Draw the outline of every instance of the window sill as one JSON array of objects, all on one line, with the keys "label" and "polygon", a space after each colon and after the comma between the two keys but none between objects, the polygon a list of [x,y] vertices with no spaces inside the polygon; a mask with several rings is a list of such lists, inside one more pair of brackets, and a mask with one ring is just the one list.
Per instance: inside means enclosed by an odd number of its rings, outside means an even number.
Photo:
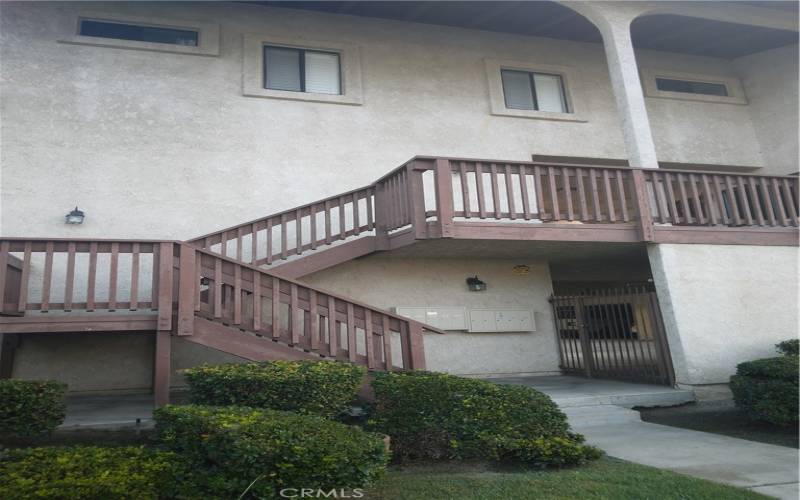
[{"label": "window sill", "polygon": [[504,108],[502,109],[492,109],[491,115],[542,120],[584,123],[589,121],[582,116],[574,113],[566,113],[526,110],[520,110]]},{"label": "window sill", "polygon": [[338,94],[324,94],[266,89],[261,87],[251,87],[245,84],[243,90],[243,96],[248,97],[255,97],[276,99],[301,101],[359,106],[363,104],[359,97]]}]

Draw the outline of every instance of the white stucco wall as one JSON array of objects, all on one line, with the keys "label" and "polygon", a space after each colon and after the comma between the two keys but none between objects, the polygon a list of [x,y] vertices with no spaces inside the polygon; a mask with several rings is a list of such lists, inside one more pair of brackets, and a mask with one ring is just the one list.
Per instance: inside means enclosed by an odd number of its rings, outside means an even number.
[{"label": "white stucco wall", "polygon": [[[463,375],[546,374],[558,374],[558,351],[549,301],[552,288],[547,262],[532,263],[506,260],[468,259],[403,259],[374,255],[307,276],[304,280],[323,289],[328,289],[382,308],[401,306],[463,306],[467,308],[524,308],[534,312],[536,331],[517,333],[472,333],[450,332],[445,335],[426,333],[424,339],[427,369]],[[487,292],[469,292],[464,279],[475,274],[488,284]],[[530,265],[529,275],[515,275],[511,269],[518,264]]]},{"label": "white stucco wall", "polygon": [[798,172],[798,120],[798,46],[794,45],[767,51],[736,59],[734,65],[743,83],[749,103],[747,107],[754,124],[766,171],[775,175],[786,175]]},{"label": "white stucco wall", "polygon": [[650,246],[649,255],[678,383],[690,385],[725,384],[734,372],[737,364],[744,361],[777,355],[773,344],[798,336],[798,247],[660,244]]},{"label": "white stucco wall", "polygon": [[[2,169],[0,234],[12,236],[187,238],[368,183],[415,154],[528,160],[532,154],[625,158],[625,151],[602,45],[391,21],[231,3],[160,3],[3,2],[0,6],[0,68],[4,77],[0,86]],[[363,78],[363,106],[246,97],[242,95],[242,43],[244,33],[326,40],[359,45]],[[745,107],[674,102],[648,102],[661,161],[759,165],[762,160]],[[58,43],[73,34],[77,16],[84,9],[147,17],[219,23],[221,34],[219,56],[202,56]],[[485,58],[572,67],[576,76],[569,89],[586,122],[566,122],[491,115]],[[730,72],[726,61],[642,52],[639,62],[669,69],[703,68],[705,72]],[[63,225],[63,215],[77,204],[87,213],[86,223],[79,227]]]}]

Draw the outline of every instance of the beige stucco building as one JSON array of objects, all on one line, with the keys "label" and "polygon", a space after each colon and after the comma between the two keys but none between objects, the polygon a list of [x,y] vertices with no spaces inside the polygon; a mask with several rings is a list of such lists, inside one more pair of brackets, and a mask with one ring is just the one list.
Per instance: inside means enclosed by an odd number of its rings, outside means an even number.
[{"label": "beige stucco building", "polygon": [[[414,2],[401,7],[367,2],[252,2],[3,2],[0,6],[0,220],[4,339],[0,376],[64,379],[74,391],[146,390],[160,383],[181,384],[175,370],[202,362],[279,356],[268,349],[234,342],[206,322],[258,335],[267,323],[283,355],[326,355],[386,368],[387,352],[402,353],[402,367],[418,367],[420,351],[427,369],[477,376],[577,373],[711,389],[723,388],[738,362],[770,355],[774,343],[797,335],[797,256],[798,84],[797,5],[783,2],[533,2],[528,5]],[[81,224],[64,224],[64,214],[77,207],[86,214]],[[486,283],[486,291],[471,291],[465,280],[473,276]],[[335,293],[341,321],[324,312]],[[330,334],[341,327],[338,355]],[[166,275],[175,286],[163,294]]]}]

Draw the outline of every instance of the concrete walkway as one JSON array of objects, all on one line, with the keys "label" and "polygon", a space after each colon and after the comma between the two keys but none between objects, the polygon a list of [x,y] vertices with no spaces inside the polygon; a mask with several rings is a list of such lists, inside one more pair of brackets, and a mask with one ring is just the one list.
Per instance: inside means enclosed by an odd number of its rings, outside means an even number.
[{"label": "concrete walkway", "polygon": [[708,433],[648,423],[642,421],[599,425],[574,423],[572,428],[586,436],[588,442],[604,450],[608,455],[625,460],[749,489],[767,495],[788,500],[798,500],[798,450],[792,448],[767,444]]}]

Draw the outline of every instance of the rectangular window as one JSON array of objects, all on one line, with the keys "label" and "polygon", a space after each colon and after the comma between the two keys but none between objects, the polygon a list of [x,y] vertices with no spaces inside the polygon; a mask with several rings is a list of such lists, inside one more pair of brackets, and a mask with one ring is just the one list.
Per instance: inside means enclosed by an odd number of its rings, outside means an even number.
[{"label": "rectangular window", "polygon": [[501,74],[502,84],[506,107],[510,109],[533,110],[550,112],[565,113],[569,112],[566,101],[562,78],[560,75],[502,69]]},{"label": "rectangular window", "polygon": [[717,96],[721,96],[725,97],[729,95],[726,84],[674,79],[656,77],[656,86],[659,91],[676,92]]},{"label": "rectangular window", "polygon": [[198,46],[199,38],[199,31],[187,30],[165,27],[151,26],[90,19],[80,19],[79,35],[83,36],[135,41],[159,43],[186,46]]},{"label": "rectangular window", "polygon": [[264,85],[265,89],[340,95],[341,89],[340,57],[338,53],[304,49],[273,46],[264,46]]}]

